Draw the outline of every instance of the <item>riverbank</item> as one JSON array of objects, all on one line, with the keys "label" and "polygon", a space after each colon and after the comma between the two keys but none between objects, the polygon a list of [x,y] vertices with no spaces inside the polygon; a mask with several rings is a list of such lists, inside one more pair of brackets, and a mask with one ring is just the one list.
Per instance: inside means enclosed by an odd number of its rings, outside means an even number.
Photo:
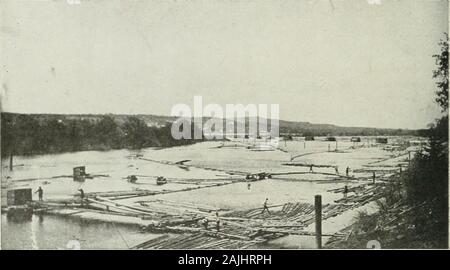
[{"label": "riverbank", "polygon": [[409,221],[412,213],[420,208],[425,208],[427,205],[422,205],[415,208],[402,203],[386,211],[381,211],[372,214],[368,214],[364,212],[360,212],[356,219],[355,223],[341,231],[340,233],[348,235],[346,238],[334,239],[329,240],[325,247],[331,249],[361,249],[370,248],[393,249],[424,249],[447,248],[445,240],[434,235],[423,234]]},{"label": "riverbank", "polygon": [[[376,201],[377,207],[377,211],[370,213],[363,211],[359,212],[355,218],[353,224],[341,230],[337,236],[333,237],[326,243],[325,248],[332,249],[361,249],[370,248],[393,249],[448,249],[448,219],[441,213],[448,210],[438,198],[420,201],[412,201],[410,196],[408,197],[408,183],[415,174],[410,172],[418,169],[414,167],[400,175],[392,176],[385,188],[381,192],[382,198]],[[346,235],[346,237],[340,237],[340,235]]]}]

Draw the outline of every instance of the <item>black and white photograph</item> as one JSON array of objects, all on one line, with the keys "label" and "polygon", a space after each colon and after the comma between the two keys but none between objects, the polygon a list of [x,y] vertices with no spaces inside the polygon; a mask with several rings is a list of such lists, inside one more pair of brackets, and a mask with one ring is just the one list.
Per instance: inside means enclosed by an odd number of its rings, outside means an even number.
[{"label": "black and white photograph", "polygon": [[[1,250],[256,250],[268,250],[449,249],[448,157],[448,56],[449,0],[148,0],[0,0],[1,220]],[[194,259],[187,256],[177,263],[187,264]]]}]

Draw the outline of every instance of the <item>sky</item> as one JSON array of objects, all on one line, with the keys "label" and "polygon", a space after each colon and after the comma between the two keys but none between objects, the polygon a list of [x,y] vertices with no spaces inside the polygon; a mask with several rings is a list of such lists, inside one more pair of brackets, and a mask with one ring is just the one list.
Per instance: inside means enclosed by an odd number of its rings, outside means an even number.
[{"label": "sky", "polygon": [[169,115],[174,104],[183,103],[193,107],[194,96],[203,96],[203,104],[279,104],[281,119],[352,126],[395,128],[424,128],[441,114],[434,100],[435,85],[431,75],[435,65],[432,55],[439,52],[438,42],[448,30],[448,0],[380,0],[381,4],[371,4],[366,0],[313,0],[279,1],[195,0],[141,1],[81,0],[80,4],[71,4],[64,0],[32,1],[0,0],[1,46],[1,103],[3,111],[26,113],[100,113]]}]

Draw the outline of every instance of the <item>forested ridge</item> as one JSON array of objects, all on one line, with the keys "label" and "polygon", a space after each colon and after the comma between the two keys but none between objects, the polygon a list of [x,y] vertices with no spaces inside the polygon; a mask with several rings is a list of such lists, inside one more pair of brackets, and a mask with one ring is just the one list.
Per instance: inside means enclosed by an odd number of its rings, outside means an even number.
[{"label": "forested ridge", "polygon": [[182,145],[193,143],[193,140],[176,140],[171,137],[171,125],[162,125],[150,126],[143,120],[136,116],[128,116],[122,121],[116,121],[112,115],[101,115],[94,118],[75,117],[53,117],[49,116],[45,117],[35,115],[8,113],[1,113],[1,153],[3,157],[12,154],[17,155],[27,155],[66,152],[89,150],[100,150],[121,149],[125,148],[134,149],[138,149],[148,147],[166,147]]}]

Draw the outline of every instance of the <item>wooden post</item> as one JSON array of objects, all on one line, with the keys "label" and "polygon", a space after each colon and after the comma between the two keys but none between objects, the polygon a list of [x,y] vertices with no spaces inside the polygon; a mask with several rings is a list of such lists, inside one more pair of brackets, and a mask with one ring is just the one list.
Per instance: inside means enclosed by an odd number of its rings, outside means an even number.
[{"label": "wooden post", "polygon": [[322,247],[322,204],[321,195],[316,195],[315,198],[315,219],[316,227],[315,225],[316,235],[316,244],[318,249],[321,249]]},{"label": "wooden post", "polygon": [[408,160],[410,166],[411,164],[411,151],[408,151]]},{"label": "wooden post", "polygon": [[338,151],[338,143],[336,139],[336,151]]},{"label": "wooden post", "polygon": [[10,157],[10,161],[9,165],[10,171],[13,171],[13,152],[11,152]]}]

